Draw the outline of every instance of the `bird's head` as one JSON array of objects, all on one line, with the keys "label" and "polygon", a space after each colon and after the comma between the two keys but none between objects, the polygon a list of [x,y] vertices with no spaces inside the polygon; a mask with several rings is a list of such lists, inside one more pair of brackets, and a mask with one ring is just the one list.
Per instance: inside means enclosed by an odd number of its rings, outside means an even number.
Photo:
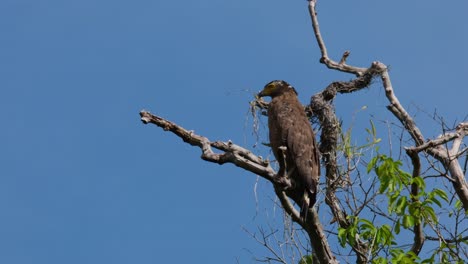
[{"label": "bird's head", "polygon": [[259,93],[258,92],[258,97],[262,97],[267,96],[274,97],[282,94],[286,92],[292,91],[297,95],[296,91],[290,84],[285,81],[281,80],[274,80],[265,85],[264,89]]}]

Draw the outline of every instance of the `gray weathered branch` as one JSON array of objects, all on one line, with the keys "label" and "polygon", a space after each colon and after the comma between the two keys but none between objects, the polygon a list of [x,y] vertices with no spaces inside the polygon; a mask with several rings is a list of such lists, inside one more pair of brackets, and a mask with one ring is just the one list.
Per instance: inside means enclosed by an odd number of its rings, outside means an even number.
[{"label": "gray weathered branch", "polygon": [[347,65],[346,62],[346,58],[349,56],[350,52],[346,51],[343,55],[342,59],[338,63],[335,61],[329,58],[326,46],[321,34],[318,21],[316,9],[316,4],[317,0],[309,0],[308,8],[310,16],[312,20],[312,24],[315,36],[316,39],[321,52],[321,57],[320,62],[326,65],[328,68],[338,70],[344,72],[355,74],[356,76],[360,76],[368,69]]},{"label": "gray weathered branch", "polygon": [[[448,170],[453,180],[451,181],[455,191],[463,205],[466,212],[468,209],[468,185],[465,179],[465,176],[459,163],[457,154],[463,137],[467,134],[468,128],[468,123],[462,123],[457,126],[457,135],[455,136],[447,135],[446,140],[439,141],[437,140],[425,144],[425,140],[423,135],[412,118],[406,111],[397,98],[394,93],[387,67],[383,64],[379,62],[374,62],[378,67],[382,69],[382,74],[381,76],[386,95],[390,103],[387,107],[402,124],[413,139],[417,148],[419,148],[441,162]],[[442,142],[446,143],[453,139],[453,148],[450,150],[438,143]]]},{"label": "gray weathered branch", "polygon": [[[330,58],[324,41],[320,31],[316,9],[317,0],[309,0],[308,6],[314,32],[321,54],[320,62],[329,68],[343,72],[354,74],[357,78],[348,82],[334,82],[322,91],[311,98],[310,108],[319,121],[322,128],[320,150],[325,163],[326,195],[325,201],[333,214],[340,227],[347,228],[351,224],[335,193],[340,181],[338,173],[337,156],[337,147],[340,130],[340,123],[334,111],[332,101],[338,93],[349,93],[358,91],[369,86],[374,78],[380,78],[387,98],[389,102],[388,109],[402,124],[413,140],[415,145],[406,149],[413,162],[413,177],[418,177],[420,172],[419,152],[425,152],[441,162],[448,170],[452,178],[452,184],[465,210],[468,210],[468,188],[463,171],[457,159],[468,149],[460,150],[464,138],[468,133],[468,123],[460,123],[455,132],[445,134],[436,139],[426,140],[414,121],[399,101],[394,92],[387,66],[380,62],[374,62],[367,68],[358,67],[346,64],[350,54],[347,50],[338,62]],[[303,221],[287,193],[277,182],[277,176],[268,161],[246,149],[229,141],[211,141],[207,138],[185,129],[167,120],[142,110],[140,114],[142,122],[154,124],[173,133],[189,144],[200,148],[202,152],[201,159],[218,164],[231,163],[264,178],[273,184],[275,191],[285,211],[291,216],[292,220],[302,226],[309,236],[314,252],[320,263],[338,263],[330,249],[315,207],[309,210],[310,217]],[[357,263],[367,263],[369,247],[366,243],[360,240],[358,233],[352,246],[357,258]],[[425,238],[420,225],[414,228],[415,235],[412,251],[418,254],[422,247]],[[264,109],[268,107],[267,102],[255,100],[254,105]],[[453,142],[451,148],[447,147],[449,142]],[[417,189],[411,190],[417,194]]]},{"label": "gray weathered branch", "polygon": [[[268,180],[273,182],[275,173],[269,164],[269,161],[255,155],[248,150],[231,142],[232,141],[224,142],[219,141],[211,142],[208,138],[196,134],[192,131],[189,131],[178,125],[158,116],[153,115],[149,112],[142,110],[140,113],[141,121],[146,124],[151,123],[156,125],[166,131],[169,131],[180,137],[183,141],[193,146],[199,147],[202,151],[201,159],[219,164],[230,163],[254,173]],[[215,153],[212,149],[212,147],[224,152],[222,153]]]},{"label": "gray weathered branch", "polygon": [[[363,68],[347,65],[344,58],[339,63],[329,58],[325,44],[320,32],[317,16],[317,13],[315,8],[317,0],[309,0],[309,10],[315,35],[317,41],[322,55],[321,62],[325,64],[328,68],[361,76],[373,67],[379,75],[382,81],[386,96],[390,103],[387,107],[390,112],[402,123],[405,129],[413,139],[417,148],[421,149],[441,162],[448,170],[453,179],[452,184],[457,194],[463,205],[464,209],[468,211],[468,186],[462,169],[457,159],[460,153],[458,151],[463,139],[467,133],[467,123],[461,123],[457,129],[457,135],[450,137],[446,137],[442,140],[436,140],[426,143],[423,135],[418,127],[412,118],[401,104],[395,94],[392,85],[387,66],[380,62],[373,62],[370,68]],[[443,144],[453,140],[452,150],[449,150],[441,144]],[[344,57],[349,56],[346,53]]]},{"label": "gray weathered branch", "polygon": [[[152,123],[166,131],[169,131],[181,138],[185,142],[193,146],[199,147],[202,151],[201,159],[218,164],[231,163],[264,178],[272,183],[284,209],[292,218],[296,222],[304,228],[308,234],[315,253],[321,263],[338,263],[335,258],[330,248],[322,226],[315,210],[309,210],[311,217],[308,217],[306,222],[302,220],[298,212],[294,207],[284,191],[282,190],[280,185],[276,182],[277,176],[275,172],[271,167],[268,160],[265,160],[246,149],[229,141],[225,142],[218,141],[212,142],[207,138],[186,129],[172,122],[143,110],[140,112],[141,120],[144,124]],[[222,151],[222,153],[215,153],[212,148]]]}]

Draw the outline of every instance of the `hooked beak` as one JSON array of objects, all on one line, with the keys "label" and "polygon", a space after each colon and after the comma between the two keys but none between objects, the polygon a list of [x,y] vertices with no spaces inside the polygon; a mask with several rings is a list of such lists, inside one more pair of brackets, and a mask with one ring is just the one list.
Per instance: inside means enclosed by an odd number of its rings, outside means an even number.
[{"label": "hooked beak", "polygon": [[265,95],[264,90],[261,91],[256,95],[260,98],[266,96],[266,93]]}]

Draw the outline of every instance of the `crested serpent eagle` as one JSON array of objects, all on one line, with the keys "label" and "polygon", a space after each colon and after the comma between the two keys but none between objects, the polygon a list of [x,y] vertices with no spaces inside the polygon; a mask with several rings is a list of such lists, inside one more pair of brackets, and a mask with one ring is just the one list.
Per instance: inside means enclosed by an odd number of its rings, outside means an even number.
[{"label": "crested serpent eagle", "polygon": [[268,107],[268,121],[270,145],[273,153],[280,166],[278,173],[279,182],[292,181],[292,186],[286,192],[301,208],[301,216],[304,220],[307,216],[307,211],[315,204],[320,174],[320,166],[319,155],[313,130],[302,105],[298,100],[296,90],[286,82],[281,80],[275,80],[265,85],[264,89],[258,94],[259,97],[270,96],[272,99]]}]

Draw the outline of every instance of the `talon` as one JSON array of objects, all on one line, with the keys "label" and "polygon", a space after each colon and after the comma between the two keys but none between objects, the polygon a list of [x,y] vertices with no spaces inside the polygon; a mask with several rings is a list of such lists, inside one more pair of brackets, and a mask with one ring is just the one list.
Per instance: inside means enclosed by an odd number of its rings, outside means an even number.
[{"label": "talon", "polygon": [[282,188],[285,190],[286,190],[292,187],[291,181],[288,178],[284,177],[279,177],[276,179],[276,183]]}]

